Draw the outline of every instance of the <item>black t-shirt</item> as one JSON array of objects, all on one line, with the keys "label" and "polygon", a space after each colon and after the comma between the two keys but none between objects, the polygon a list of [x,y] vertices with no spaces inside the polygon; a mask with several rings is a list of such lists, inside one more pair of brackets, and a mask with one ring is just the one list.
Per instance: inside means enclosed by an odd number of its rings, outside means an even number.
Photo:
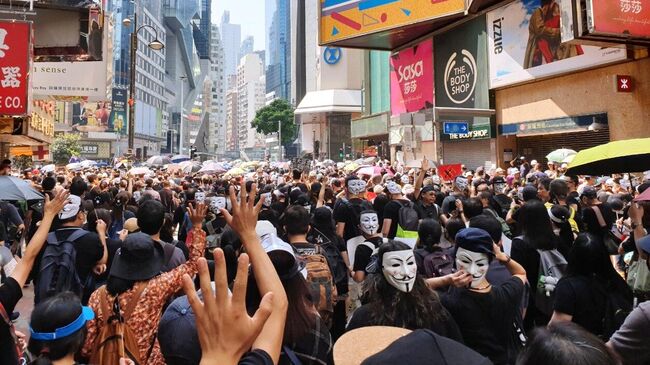
[{"label": "black t-shirt", "polygon": [[[374,250],[364,244],[360,244],[362,245],[357,246],[355,253],[355,260],[353,268],[353,271],[364,271],[369,263]],[[373,244],[377,247],[382,244],[383,240],[382,237],[375,237],[365,240]]]},{"label": "black t-shirt", "polygon": [[266,351],[260,349],[256,349],[251,351],[246,354],[239,360],[238,365],[273,365],[273,361],[270,356]]},{"label": "black t-shirt", "polygon": [[399,210],[403,207],[405,203],[410,202],[410,200],[406,199],[400,199],[396,200],[392,200],[385,206],[384,211],[384,219],[391,219],[391,226],[387,238],[391,239],[395,238],[397,232],[399,216]]},{"label": "black t-shirt", "polygon": [[115,254],[122,245],[122,241],[113,239],[107,238],[106,243],[107,243],[108,259],[107,264],[107,268],[105,272],[97,278],[97,283],[102,283],[106,281],[112,265]]},{"label": "black t-shirt", "polygon": [[[582,220],[587,232],[598,235],[602,237],[606,231],[608,231],[612,226],[616,219],[616,216],[611,207],[608,203],[603,203],[594,207],[584,208],[582,211]],[[606,228],[602,228],[599,223],[594,209],[599,209],[604,220],[606,224]]]},{"label": "black t-shirt", "polygon": [[496,365],[508,363],[507,354],[507,345],[517,313],[524,286],[523,282],[518,277],[513,277],[499,286],[493,286],[489,293],[478,293],[462,288],[451,287],[448,293],[441,296],[442,304],[449,310],[459,327],[466,345],[481,354],[490,358]]},{"label": "black t-shirt", "polygon": [[563,313],[573,316],[572,321],[576,323],[596,335],[603,335],[603,325],[602,320],[605,314],[607,303],[606,293],[598,282],[598,278],[594,276],[590,277],[584,276],[570,276],[561,278],[554,291],[555,297],[554,310]]},{"label": "black t-shirt", "polygon": [[[0,365],[14,365],[18,363],[17,355],[15,349],[15,344],[10,334],[9,326],[0,318]],[[0,288],[0,302],[9,316],[14,310],[17,303],[22,297],[22,289],[16,280],[11,277],[8,277]]]},{"label": "black t-shirt", "polygon": [[[431,328],[426,328],[440,335],[457,341],[463,343],[463,336],[462,336],[458,326],[450,313],[447,313],[447,320],[433,323]],[[371,308],[369,304],[365,304],[355,310],[345,331],[350,331],[358,328],[379,325],[373,320]],[[404,322],[401,318],[396,318],[395,323],[391,326],[404,327],[413,330],[419,329],[417,328],[405,327]],[[443,308],[445,312],[447,311]]]},{"label": "black t-shirt", "polygon": [[364,200],[355,198],[346,201],[342,200],[338,201],[335,205],[333,216],[336,223],[345,223],[343,238],[346,241],[361,234],[358,228],[360,213],[365,210],[373,210],[372,205],[368,202]]},{"label": "black t-shirt", "polygon": [[425,205],[423,201],[419,200],[414,205],[414,207],[417,212],[420,219],[425,219],[429,218],[432,219],[439,220],[440,209],[435,203],[430,205]]}]

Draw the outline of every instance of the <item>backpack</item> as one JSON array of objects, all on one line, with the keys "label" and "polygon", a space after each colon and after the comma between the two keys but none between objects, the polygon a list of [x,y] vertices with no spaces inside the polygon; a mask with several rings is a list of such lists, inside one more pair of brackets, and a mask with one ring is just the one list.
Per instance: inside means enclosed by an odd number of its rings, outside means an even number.
[{"label": "backpack", "polygon": [[503,234],[508,238],[512,238],[512,235],[510,227],[505,220],[501,217],[494,211],[492,209],[488,208],[489,209],[484,209],[484,212],[488,212],[497,219],[498,222],[500,223]]},{"label": "backpack", "polygon": [[219,232],[216,231],[212,223],[214,221],[209,221],[205,223],[209,234],[206,237],[206,248],[214,249],[215,248],[220,247],[221,242],[221,238],[223,231],[222,229],[219,229]]},{"label": "backpack", "polygon": [[454,261],[452,257],[446,252],[440,249],[438,249],[425,255],[423,260],[423,264],[426,278],[442,277],[450,274],[454,273]]},{"label": "backpack", "polygon": [[396,235],[395,237],[400,238],[413,239],[417,239],[418,235],[419,217],[417,212],[414,208],[413,203],[409,201],[406,201],[398,203],[401,205],[398,212],[398,225]]},{"label": "backpack", "polygon": [[[34,289],[35,293],[35,304],[49,297],[65,291],[70,291],[82,298],[83,286],[76,271],[76,250],[74,244],[75,241],[89,233],[89,232],[82,229],[75,229],[65,240],[57,241],[56,232],[50,232],[48,235],[46,245],[40,262],[38,274]],[[92,276],[91,272],[88,276]]]},{"label": "backpack", "polygon": [[307,276],[306,281],[309,288],[314,305],[319,312],[326,323],[331,320],[337,297],[337,291],[332,274],[329,267],[327,260],[319,246],[316,246],[317,253],[313,255],[303,255],[299,257],[306,263],[305,268],[307,272]]},{"label": "backpack", "polygon": [[124,315],[120,315],[119,306],[119,300],[117,296],[113,304],[109,303],[106,286],[102,286],[98,291],[100,307],[104,318],[100,331],[93,345],[93,351],[90,357],[90,364],[103,365],[109,365],[118,364],[121,357],[126,357],[132,360],[136,365],[145,364],[141,358],[136,335],[126,322],[131,316],[143,292],[148,283],[138,283],[134,293],[125,310]]},{"label": "backpack", "polygon": [[325,241],[322,239],[327,237],[316,229],[312,227],[312,230],[316,231],[316,245],[320,247],[328,262],[335,284],[342,284],[347,281],[348,277],[347,267],[338,247],[328,239]]},{"label": "backpack", "polygon": [[565,276],[567,265],[567,261],[557,249],[547,250],[538,250],[540,258],[539,273],[535,297],[535,303],[538,310],[545,314],[550,316],[553,312],[554,298],[554,291],[557,284],[561,278]]}]

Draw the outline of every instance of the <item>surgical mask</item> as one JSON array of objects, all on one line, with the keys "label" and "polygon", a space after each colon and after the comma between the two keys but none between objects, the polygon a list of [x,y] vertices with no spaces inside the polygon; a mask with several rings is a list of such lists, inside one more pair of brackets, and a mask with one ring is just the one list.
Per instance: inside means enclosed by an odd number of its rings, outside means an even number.
[{"label": "surgical mask", "polygon": [[484,253],[479,253],[467,250],[459,247],[456,253],[456,264],[458,269],[461,269],[472,276],[472,281],[470,285],[471,288],[477,288],[486,276],[489,266],[489,256]]},{"label": "surgical mask", "polygon": [[376,213],[364,213],[360,215],[360,221],[359,225],[362,232],[370,236],[376,234],[378,230],[379,226],[379,222],[378,217]]},{"label": "surgical mask", "polygon": [[406,250],[385,252],[382,257],[382,272],[388,283],[400,291],[409,293],[413,288],[416,277],[417,267],[414,256],[413,250],[410,249]]},{"label": "surgical mask", "polygon": [[364,180],[356,179],[354,180],[350,180],[347,185],[349,193],[356,195],[360,194],[364,192],[366,187],[366,183]]}]

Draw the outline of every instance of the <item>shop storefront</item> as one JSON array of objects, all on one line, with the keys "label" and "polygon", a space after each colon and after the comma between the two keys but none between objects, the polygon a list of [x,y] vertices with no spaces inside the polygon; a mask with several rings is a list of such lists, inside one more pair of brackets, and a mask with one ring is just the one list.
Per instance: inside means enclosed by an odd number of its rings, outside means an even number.
[{"label": "shop storefront", "polygon": [[84,140],[80,142],[81,151],[81,155],[83,158],[98,161],[108,161],[111,157],[111,142],[107,141],[98,141]]},{"label": "shop storefront", "polygon": [[441,143],[440,152],[443,164],[461,163],[472,169],[482,166],[490,167],[496,163],[495,154],[494,112],[491,108],[488,80],[486,19],[482,16],[465,23],[448,32],[436,36],[434,48],[436,68],[435,72],[436,122]]},{"label": "shop storefront", "polygon": [[381,113],[360,118],[351,121],[351,135],[353,146],[352,150],[355,156],[370,157],[390,158],[390,150],[388,147],[388,125],[390,121],[388,113]]}]

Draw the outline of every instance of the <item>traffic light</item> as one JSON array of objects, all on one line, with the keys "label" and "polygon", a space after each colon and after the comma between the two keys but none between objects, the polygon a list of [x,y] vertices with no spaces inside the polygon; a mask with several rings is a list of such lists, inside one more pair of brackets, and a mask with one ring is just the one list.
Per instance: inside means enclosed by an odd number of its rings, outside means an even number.
[{"label": "traffic light", "polygon": [[344,156],[344,152],[342,147],[340,148],[339,149],[339,156],[342,160]]},{"label": "traffic light", "polygon": [[190,149],[190,158],[193,159],[195,158],[195,156],[197,149],[195,146],[191,146]]}]

